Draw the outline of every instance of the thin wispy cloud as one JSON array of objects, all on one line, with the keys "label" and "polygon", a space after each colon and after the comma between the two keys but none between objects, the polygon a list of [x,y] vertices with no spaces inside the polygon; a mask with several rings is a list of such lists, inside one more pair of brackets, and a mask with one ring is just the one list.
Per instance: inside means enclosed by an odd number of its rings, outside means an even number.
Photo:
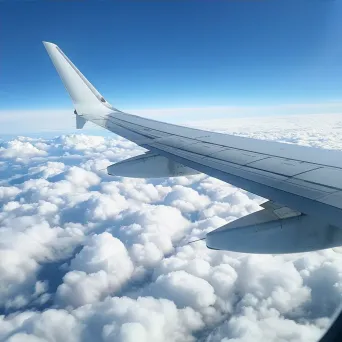
[{"label": "thin wispy cloud", "polygon": [[[317,114],[327,115],[342,113],[342,103],[338,101],[334,102],[320,103],[278,104],[280,105],[265,105],[245,106],[241,105],[227,106],[191,107],[179,108],[148,108],[144,109],[130,108],[125,108],[125,111],[131,113],[159,120],[165,120],[169,122],[180,123],[184,123],[184,117],[190,123],[197,125],[199,121],[204,121],[210,117],[209,123],[218,126],[216,120],[257,117],[283,116]],[[75,119],[71,104],[69,109],[57,110],[46,109],[32,110],[0,110],[0,134],[7,135],[49,133],[75,133]],[[85,128],[87,133],[105,132],[102,129],[88,122]]]}]

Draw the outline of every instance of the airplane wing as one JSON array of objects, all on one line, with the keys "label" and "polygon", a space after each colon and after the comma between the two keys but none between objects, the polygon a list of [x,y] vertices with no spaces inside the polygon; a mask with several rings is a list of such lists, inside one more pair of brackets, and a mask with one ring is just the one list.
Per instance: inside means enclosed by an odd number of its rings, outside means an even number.
[{"label": "airplane wing", "polygon": [[201,172],[270,200],[262,205],[264,209],[232,222],[206,235],[206,243],[209,248],[251,253],[288,253],[303,252],[334,247],[342,245],[342,153],[340,152],[260,140],[217,133],[170,124],[125,113],[111,106],[81,73],[56,44],[44,42],[47,51],[65,86],[74,104],[77,128],[82,128],[86,121],[90,121],[135,143],[150,151],[144,154],[112,165],[107,168],[109,174],[133,177],[170,177],[193,174]]}]

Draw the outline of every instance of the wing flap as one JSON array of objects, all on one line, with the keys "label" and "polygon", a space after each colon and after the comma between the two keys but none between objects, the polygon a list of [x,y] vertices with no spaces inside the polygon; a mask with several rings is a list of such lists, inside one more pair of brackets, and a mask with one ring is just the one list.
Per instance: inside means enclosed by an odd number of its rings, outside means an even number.
[{"label": "wing flap", "polygon": [[341,169],[325,167],[322,167],[296,176],[295,178],[303,180],[309,182],[323,185],[337,189],[342,190],[342,171]]},{"label": "wing flap", "polygon": [[213,249],[220,249],[246,253],[274,254],[297,253],[317,250],[335,247],[342,245],[342,229],[335,226],[330,225],[324,221],[303,214],[290,208],[278,205],[275,207],[271,205],[262,210],[249,215],[229,223],[207,234],[206,239],[207,247]]},{"label": "wing flap", "polygon": [[108,166],[107,170],[109,175],[122,176],[126,177],[139,178],[149,178],[172,177],[191,175],[198,174],[199,172],[195,170],[169,159],[155,153],[147,152],[147,153],[127,159],[112,165]]}]

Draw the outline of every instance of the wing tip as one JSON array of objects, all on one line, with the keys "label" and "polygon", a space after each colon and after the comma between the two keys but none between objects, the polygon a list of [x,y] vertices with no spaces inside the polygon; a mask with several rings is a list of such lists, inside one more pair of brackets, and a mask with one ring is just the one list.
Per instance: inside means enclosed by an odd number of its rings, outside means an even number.
[{"label": "wing tip", "polygon": [[42,42],[45,47],[45,48],[52,47],[57,47],[57,45],[51,42],[43,41]]}]

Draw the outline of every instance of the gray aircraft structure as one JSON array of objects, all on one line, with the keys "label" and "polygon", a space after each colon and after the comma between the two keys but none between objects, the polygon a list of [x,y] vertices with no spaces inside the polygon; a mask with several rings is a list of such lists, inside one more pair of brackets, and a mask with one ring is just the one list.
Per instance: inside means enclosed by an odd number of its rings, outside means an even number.
[{"label": "gray aircraft structure", "polygon": [[[107,170],[110,175],[144,178],[185,176],[201,172],[263,197],[270,200],[262,204],[263,209],[227,224],[205,235],[207,248],[250,253],[296,253],[342,246],[342,152],[254,139],[211,132],[161,122],[126,113],[112,107],[75,66],[56,44],[43,42],[47,51],[75,106],[76,126],[80,130],[88,120],[127,139],[148,150],[148,152],[109,166]],[[342,341],[342,314],[337,312],[331,326],[320,342]]]},{"label": "gray aircraft structure", "polygon": [[108,166],[108,174],[131,177],[170,177],[190,175],[201,172],[268,199],[266,203],[262,204],[263,209],[227,224],[205,235],[207,248],[250,253],[290,253],[310,251],[334,247],[342,245],[342,152],[248,138],[200,130],[162,122],[126,113],[112,107],[82,74],[56,44],[44,42],[45,47],[67,90],[74,104],[77,128],[83,128],[86,121],[90,121],[131,141],[148,150],[145,154]]}]

